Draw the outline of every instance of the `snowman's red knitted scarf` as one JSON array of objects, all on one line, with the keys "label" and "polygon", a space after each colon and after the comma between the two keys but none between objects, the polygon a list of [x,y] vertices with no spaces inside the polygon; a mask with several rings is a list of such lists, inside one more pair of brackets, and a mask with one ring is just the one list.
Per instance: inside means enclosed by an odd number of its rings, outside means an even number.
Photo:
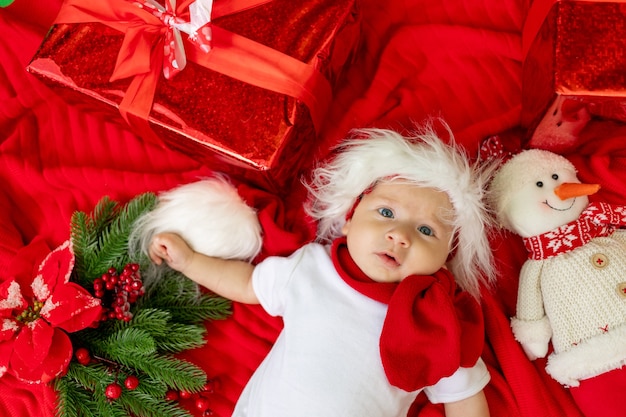
[{"label": "snowman's red knitted scarf", "polygon": [[601,202],[595,202],[589,204],[581,214],[578,219],[545,233],[524,239],[524,243],[527,250],[529,259],[538,260],[550,258],[573,250],[586,244],[593,238],[603,236],[609,236],[619,227],[626,226],[626,206],[616,206]]}]

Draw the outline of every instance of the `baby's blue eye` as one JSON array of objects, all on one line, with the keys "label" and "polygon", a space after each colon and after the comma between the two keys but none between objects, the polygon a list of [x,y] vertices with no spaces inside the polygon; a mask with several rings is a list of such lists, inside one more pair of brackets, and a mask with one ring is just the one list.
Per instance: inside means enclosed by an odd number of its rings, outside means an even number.
[{"label": "baby's blue eye", "polygon": [[378,210],[379,214],[386,218],[393,218],[394,216],[393,212],[391,209],[387,208],[381,208],[379,209]]},{"label": "baby's blue eye", "polygon": [[418,226],[418,231],[423,234],[427,236],[431,236],[434,234],[432,229],[430,227],[426,226],[420,226],[419,228]]}]

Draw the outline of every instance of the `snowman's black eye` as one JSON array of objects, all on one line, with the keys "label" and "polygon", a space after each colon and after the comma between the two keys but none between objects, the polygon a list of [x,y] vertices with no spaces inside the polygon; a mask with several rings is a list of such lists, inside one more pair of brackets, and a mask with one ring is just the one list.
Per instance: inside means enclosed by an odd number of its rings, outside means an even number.
[{"label": "snowman's black eye", "polygon": [[559,178],[558,174],[552,174],[552,179],[556,180],[560,179]]},{"label": "snowman's black eye", "polygon": [[538,181],[536,184],[537,187],[542,188],[544,184],[543,183],[542,181]]}]

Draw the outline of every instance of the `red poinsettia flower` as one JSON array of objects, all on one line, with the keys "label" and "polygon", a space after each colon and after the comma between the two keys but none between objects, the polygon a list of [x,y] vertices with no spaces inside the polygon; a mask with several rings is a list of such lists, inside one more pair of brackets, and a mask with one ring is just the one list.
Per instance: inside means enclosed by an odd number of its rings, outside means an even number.
[{"label": "red poinsettia flower", "polygon": [[46,383],[65,372],[73,354],[72,344],[66,332],[75,332],[86,328],[100,318],[101,312],[100,300],[91,296],[84,288],[75,283],[69,281],[75,259],[70,240],[66,241],[46,257],[40,265],[38,271],[31,284],[32,296],[22,290],[16,279],[4,281],[0,286],[0,377],[8,372],[25,381]]}]

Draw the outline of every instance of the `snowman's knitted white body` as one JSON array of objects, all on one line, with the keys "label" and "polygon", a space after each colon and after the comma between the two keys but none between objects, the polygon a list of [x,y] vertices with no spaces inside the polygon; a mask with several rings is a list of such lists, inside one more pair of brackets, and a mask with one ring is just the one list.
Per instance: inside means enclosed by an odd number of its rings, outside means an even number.
[{"label": "snowman's knitted white body", "polygon": [[611,236],[594,238],[583,246],[547,259],[536,260],[528,259],[521,269],[516,317],[512,319],[512,326],[517,340],[526,348],[533,345],[537,347],[532,354],[538,357],[545,356],[551,338],[554,350],[549,357],[546,370],[555,379],[565,386],[577,386],[580,381],[620,367],[626,363],[626,231],[617,230]]}]

